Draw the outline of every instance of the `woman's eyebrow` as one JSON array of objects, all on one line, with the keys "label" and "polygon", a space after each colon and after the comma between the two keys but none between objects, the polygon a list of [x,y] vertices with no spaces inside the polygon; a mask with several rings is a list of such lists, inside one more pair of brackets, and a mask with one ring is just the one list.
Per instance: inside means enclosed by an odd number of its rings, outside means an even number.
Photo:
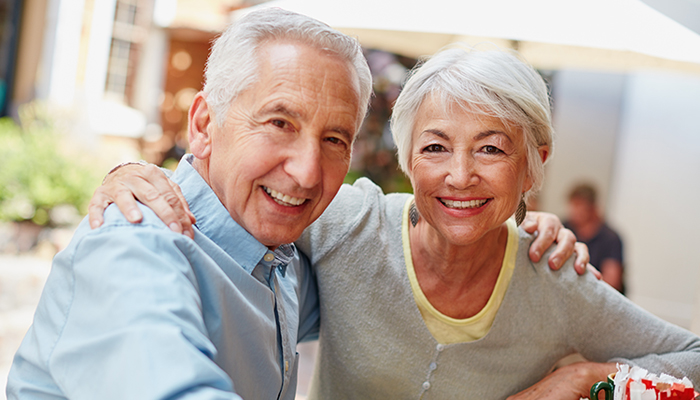
[{"label": "woman's eyebrow", "polygon": [[427,129],[420,133],[422,134],[429,133],[439,137],[445,140],[449,140],[450,139],[448,135],[442,131],[438,129]]},{"label": "woman's eyebrow", "polygon": [[487,130],[479,133],[475,136],[475,140],[480,140],[486,138],[490,136],[497,135],[505,137],[512,144],[513,142],[509,135],[506,133],[500,130]]}]

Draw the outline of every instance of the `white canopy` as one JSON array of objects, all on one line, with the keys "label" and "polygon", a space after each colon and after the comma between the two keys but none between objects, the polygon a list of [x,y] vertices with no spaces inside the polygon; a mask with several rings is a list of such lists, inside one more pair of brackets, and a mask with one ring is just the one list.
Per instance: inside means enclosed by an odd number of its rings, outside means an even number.
[{"label": "white canopy", "polygon": [[452,41],[465,41],[472,45],[489,40],[501,47],[514,47],[523,54],[528,61],[541,68],[563,68],[567,67],[624,70],[643,68],[669,68],[700,72],[700,36],[692,31],[638,0],[430,0],[276,0],[236,12],[235,17],[262,7],[279,7],[311,16],[359,39],[364,46],[414,57],[431,54]]}]

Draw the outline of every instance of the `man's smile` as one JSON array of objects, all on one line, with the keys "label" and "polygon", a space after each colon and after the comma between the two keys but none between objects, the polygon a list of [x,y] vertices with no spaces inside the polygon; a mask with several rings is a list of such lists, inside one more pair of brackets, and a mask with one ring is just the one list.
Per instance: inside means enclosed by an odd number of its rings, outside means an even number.
[{"label": "man's smile", "polygon": [[307,199],[293,197],[279,192],[264,186],[262,186],[266,193],[276,202],[281,205],[291,207],[298,206],[304,203]]}]

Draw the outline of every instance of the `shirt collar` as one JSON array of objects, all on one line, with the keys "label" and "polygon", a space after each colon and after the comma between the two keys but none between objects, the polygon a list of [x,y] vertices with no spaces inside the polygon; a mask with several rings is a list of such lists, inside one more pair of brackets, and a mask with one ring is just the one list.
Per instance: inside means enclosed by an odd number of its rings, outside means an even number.
[{"label": "shirt collar", "polygon": [[193,155],[187,154],[181,160],[171,179],[180,186],[183,194],[189,205],[190,209],[197,219],[196,228],[228,254],[243,268],[250,274],[258,263],[266,263],[274,267],[280,266],[283,274],[286,272],[286,266],[294,256],[294,247],[290,244],[280,246],[272,252],[275,256],[274,260],[267,262],[262,258],[271,251],[232,219],[228,211],[223,205],[211,188],[191,164],[194,159]]}]

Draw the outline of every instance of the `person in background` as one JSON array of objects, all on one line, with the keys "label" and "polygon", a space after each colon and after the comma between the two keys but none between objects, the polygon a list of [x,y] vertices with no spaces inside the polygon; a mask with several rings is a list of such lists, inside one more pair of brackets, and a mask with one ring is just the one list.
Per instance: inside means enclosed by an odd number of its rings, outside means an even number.
[{"label": "person in background", "polygon": [[568,200],[568,220],[563,224],[575,233],[578,239],[588,246],[591,258],[590,263],[602,273],[603,280],[622,293],[625,293],[624,277],[623,246],[621,238],[605,221],[600,212],[597,202],[597,191],[591,184],[579,184],[571,190]]}]

